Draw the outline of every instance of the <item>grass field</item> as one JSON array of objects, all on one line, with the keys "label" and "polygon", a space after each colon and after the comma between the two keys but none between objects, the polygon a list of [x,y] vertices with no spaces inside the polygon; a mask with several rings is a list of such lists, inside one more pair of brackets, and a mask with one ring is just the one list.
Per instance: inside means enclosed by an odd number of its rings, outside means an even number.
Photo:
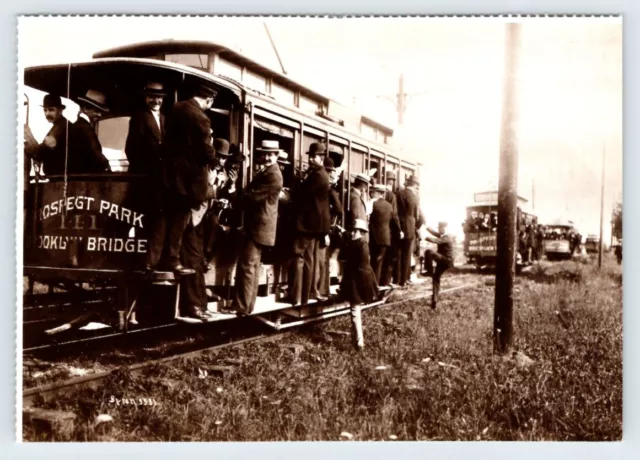
[{"label": "grass field", "polygon": [[[78,417],[71,437],[57,440],[179,441],[356,440],[620,440],[622,435],[622,270],[609,256],[601,273],[593,262],[584,260],[542,265],[519,277],[515,290],[513,354],[502,358],[492,353],[492,334],[494,287],[483,282],[477,287],[444,295],[438,309],[432,312],[427,301],[415,301],[398,308],[382,308],[364,313],[366,350],[360,354],[352,349],[347,317],[304,329],[285,339],[241,347],[194,360],[150,369],[144,377],[134,379],[122,372],[97,390],[85,390],[45,406],[75,412]],[[155,406],[111,403],[117,398],[144,398],[154,398]],[[235,370],[224,377],[207,371],[208,365],[228,364]],[[36,433],[25,423],[25,441],[51,439],[47,433]],[[111,414],[113,421],[94,425],[98,414]]]}]

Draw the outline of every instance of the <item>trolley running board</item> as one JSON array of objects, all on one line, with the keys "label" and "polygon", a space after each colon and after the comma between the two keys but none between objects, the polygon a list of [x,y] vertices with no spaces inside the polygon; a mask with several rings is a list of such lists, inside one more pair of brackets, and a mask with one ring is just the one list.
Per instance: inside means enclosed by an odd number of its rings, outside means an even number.
[{"label": "trolley running board", "polygon": [[[276,320],[272,321],[262,316],[256,315],[254,318],[276,330],[280,330],[299,326],[340,316],[350,314],[350,308],[348,304],[343,303],[332,311],[325,311],[319,314],[302,317],[298,320],[288,321],[283,321],[285,313],[290,318],[294,317],[285,311],[280,312]],[[361,306],[361,309],[365,309],[379,306],[385,303],[385,299],[379,301]]]}]

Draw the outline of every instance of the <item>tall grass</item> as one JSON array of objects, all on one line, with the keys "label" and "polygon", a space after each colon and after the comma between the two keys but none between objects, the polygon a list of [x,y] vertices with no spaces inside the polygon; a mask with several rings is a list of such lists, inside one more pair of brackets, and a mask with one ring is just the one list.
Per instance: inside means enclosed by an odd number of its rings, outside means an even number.
[{"label": "tall grass", "polygon": [[[143,378],[132,379],[126,373],[115,376],[99,390],[87,390],[48,405],[78,413],[79,419],[73,434],[73,440],[166,441],[192,441],[336,440],[341,439],[370,440],[619,440],[622,434],[622,269],[608,258],[602,273],[591,263],[572,262],[544,266],[520,277],[515,289],[513,354],[498,357],[492,350],[494,287],[485,285],[444,295],[437,310],[431,311],[428,300],[364,313],[366,350],[359,354],[351,348],[348,319],[342,318],[304,329],[286,340],[255,344],[209,355],[198,360],[150,369]],[[109,405],[110,397],[155,397],[157,407]],[[207,365],[234,362],[237,371],[223,378],[204,374]],[[112,414],[115,422],[93,427],[93,420],[98,413]],[[41,440],[48,436],[25,425],[26,440]],[[282,345],[299,342],[305,348],[298,354]]]}]

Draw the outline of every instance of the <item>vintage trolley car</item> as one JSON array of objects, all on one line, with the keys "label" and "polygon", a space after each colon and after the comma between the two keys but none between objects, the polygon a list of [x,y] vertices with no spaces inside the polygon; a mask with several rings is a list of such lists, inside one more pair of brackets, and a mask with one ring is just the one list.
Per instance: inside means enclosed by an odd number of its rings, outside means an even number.
[{"label": "vintage trolley car", "polygon": [[[104,153],[111,160],[113,172],[103,174],[44,176],[33,173],[25,183],[24,276],[34,281],[64,288],[70,294],[99,286],[117,288],[116,308],[125,327],[133,311],[151,303],[148,294],[162,288],[179,290],[179,284],[171,273],[147,283],[144,273],[148,226],[141,205],[144,188],[142,177],[128,173],[124,148],[130,116],[141,101],[141,90],[147,81],[160,81],[168,91],[164,109],[189,96],[187,89],[200,82],[215,86],[218,92],[214,105],[209,111],[214,136],[228,139],[234,149],[246,155],[248,166],[239,170],[238,188],[250,182],[253,169],[252,149],[266,139],[277,140],[290,159],[283,173],[286,188],[291,186],[297,174],[306,168],[306,153],[311,143],[321,141],[326,143],[336,166],[341,169],[340,189],[344,203],[348,203],[350,177],[356,174],[376,169],[374,179],[384,184],[386,170],[397,171],[399,183],[407,175],[417,173],[417,164],[395,155],[391,141],[393,130],[304,86],[287,76],[269,69],[228,48],[205,42],[160,41],[135,45],[96,53],[90,61],[27,68],[24,73],[24,86],[52,94],[72,102],[91,88],[106,94],[110,111],[97,124],[96,128]],[[219,250],[206,275],[206,284],[226,302],[233,289],[237,245],[231,242]],[[287,272],[278,268],[278,249],[269,251],[263,256],[257,312],[285,308],[277,300],[274,282],[286,283]],[[148,317],[149,321],[172,321],[177,315],[178,294],[170,296],[176,304],[175,314],[166,318],[155,310]],[[339,273],[339,264],[333,259],[330,272],[334,281]],[[170,297],[162,294],[150,297],[162,300]],[[30,110],[30,117],[40,116],[36,111]]]}]

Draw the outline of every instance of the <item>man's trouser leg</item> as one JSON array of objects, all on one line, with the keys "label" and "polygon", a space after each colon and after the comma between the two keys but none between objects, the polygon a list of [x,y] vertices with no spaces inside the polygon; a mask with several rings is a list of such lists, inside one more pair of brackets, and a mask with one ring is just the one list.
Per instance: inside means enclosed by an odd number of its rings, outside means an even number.
[{"label": "man's trouser leg", "polygon": [[436,308],[437,303],[439,298],[440,287],[442,274],[447,270],[450,266],[448,262],[438,261],[436,265],[435,271],[433,276],[432,293],[432,308]]},{"label": "man's trouser leg", "polygon": [[311,278],[313,274],[313,252],[315,245],[315,238],[309,236],[297,235],[294,240],[294,245],[293,249],[294,255],[294,260],[290,271],[292,278],[289,284],[290,286],[289,299],[291,304],[295,305],[308,303]]},{"label": "man's trouser leg", "polygon": [[413,250],[414,239],[402,239],[401,254],[400,259],[401,259],[399,279],[399,284],[404,285],[409,280],[411,272],[411,258]]},{"label": "man's trouser leg", "polygon": [[364,348],[364,342],[362,322],[361,307],[360,305],[351,305],[350,311],[351,315],[352,331],[352,338],[354,345],[358,350]]},{"label": "man's trouser leg", "polygon": [[180,254],[183,235],[186,228],[190,221],[191,215],[191,209],[185,198],[176,196],[169,200],[165,209],[167,222],[167,261],[170,269],[176,267],[180,262]]},{"label": "man's trouser leg", "polygon": [[388,248],[385,246],[380,246],[374,243],[371,246],[371,262],[373,271],[375,275],[376,281],[379,286],[386,285],[387,283],[384,284],[380,281],[384,281],[383,276],[383,269],[385,258],[386,252]]},{"label": "man's trouser leg", "polygon": [[184,267],[195,270],[195,274],[182,277],[180,281],[181,285],[180,294],[181,309],[183,314],[192,315],[198,311],[204,311],[207,307],[207,299],[204,274],[204,250],[203,230],[201,226],[195,227],[190,222],[184,231],[181,247],[181,262]]},{"label": "man's trouser leg", "polygon": [[330,262],[332,257],[335,252],[335,249],[327,246],[324,250],[324,261],[321,267],[320,279],[318,285],[318,291],[320,295],[325,297],[329,297],[331,293],[330,290],[330,282],[331,278],[330,271]]},{"label": "man's trouser leg", "polygon": [[253,311],[259,286],[259,277],[262,248],[253,241],[250,237],[246,237],[236,267],[236,293],[233,308],[239,312],[249,314]]},{"label": "man's trouser leg", "polygon": [[312,277],[313,279],[311,286],[309,297],[312,299],[316,299],[320,296],[327,296],[322,293],[322,285],[325,283],[324,279],[325,269],[325,260],[327,252],[327,247],[321,248],[318,240],[315,248],[314,269]]}]

